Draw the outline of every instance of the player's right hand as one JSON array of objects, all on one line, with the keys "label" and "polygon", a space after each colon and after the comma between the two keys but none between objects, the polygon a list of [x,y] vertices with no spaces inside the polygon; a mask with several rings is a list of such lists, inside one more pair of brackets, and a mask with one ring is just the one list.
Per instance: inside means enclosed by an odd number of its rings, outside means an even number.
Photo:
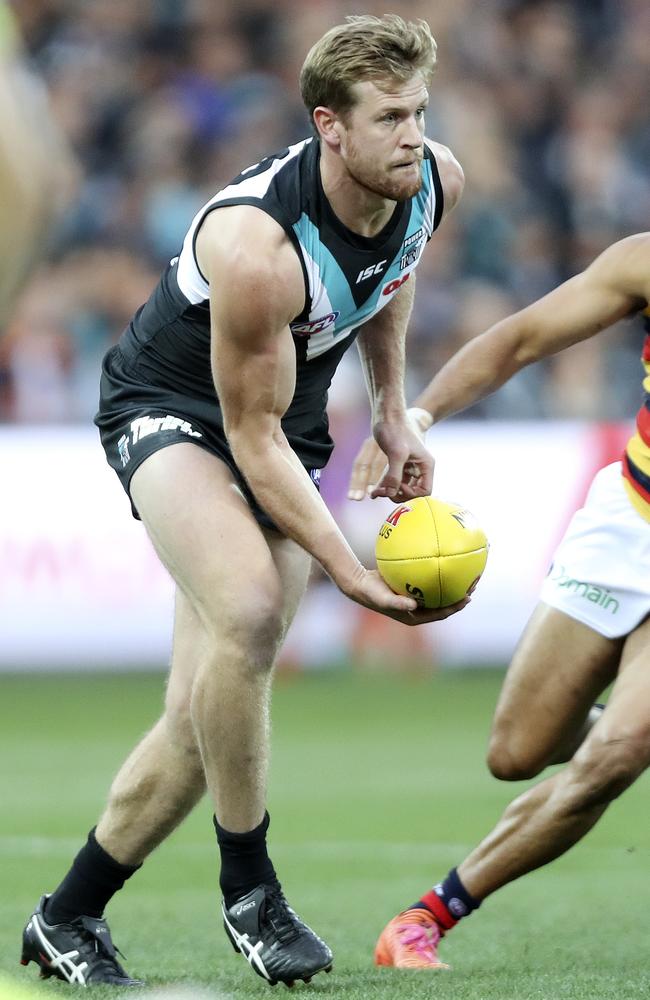
[{"label": "player's right hand", "polygon": [[[367,497],[375,486],[381,481],[388,470],[387,457],[384,451],[380,447],[373,436],[369,436],[362,444],[353,463],[348,490],[348,499],[359,501]],[[431,425],[431,415],[425,410],[413,406],[407,412],[408,421],[413,431],[424,441],[426,432]],[[397,501],[402,502],[405,497],[398,497]]]},{"label": "player's right hand", "polygon": [[472,599],[468,596],[454,605],[437,609],[430,609],[419,607],[416,601],[412,598],[395,594],[384,581],[378,571],[361,568],[352,582],[343,587],[339,585],[346,595],[363,606],[407,625],[418,625],[445,619],[463,609]]}]

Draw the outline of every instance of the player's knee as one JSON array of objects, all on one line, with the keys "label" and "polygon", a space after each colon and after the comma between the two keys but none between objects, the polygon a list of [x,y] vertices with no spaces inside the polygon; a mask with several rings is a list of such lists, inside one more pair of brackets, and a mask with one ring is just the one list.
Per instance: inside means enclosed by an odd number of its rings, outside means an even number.
[{"label": "player's knee", "polygon": [[629,736],[611,737],[600,737],[592,736],[578,752],[567,767],[567,782],[569,805],[584,809],[605,805],[614,800],[632,784],[647,765],[647,746],[645,742]]},{"label": "player's knee", "polygon": [[285,631],[285,625],[281,595],[259,588],[250,596],[245,605],[230,608],[215,616],[213,628],[209,630],[209,657],[212,662],[212,668],[218,671],[224,667],[244,673],[259,673],[271,670]]},{"label": "player's knee", "polygon": [[243,621],[230,631],[230,663],[249,673],[261,673],[271,669],[278,651],[283,633],[281,616],[273,608],[258,608],[251,616],[250,621]]},{"label": "player's knee", "polygon": [[487,757],[487,762],[489,770],[497,779],[505,781],[514,781],[528,779],[536,776],[545,765],[535,745],[530,745],[530,741],[519,738],[514,734],[505,734],[497,730],[491,736]]},{"label": "player's knee", "polygon": [[210,661],[227,649],[230,655],[239,650],[244,652],[275,648],[281,640],[285,630],[283,593],[278,579],[256,576],[252,573],[242,586],[238,585],[228,592],[208,593],[196,602],[196,611],[201,623],[203,652]]},{"label": "player's knee", "polygon": [[241,655],[240,660],[250,669],[256,672],[272,668],[283,634],[282,610],[279,602],[258,600],[237,624],[231,633],[231,640]]}]

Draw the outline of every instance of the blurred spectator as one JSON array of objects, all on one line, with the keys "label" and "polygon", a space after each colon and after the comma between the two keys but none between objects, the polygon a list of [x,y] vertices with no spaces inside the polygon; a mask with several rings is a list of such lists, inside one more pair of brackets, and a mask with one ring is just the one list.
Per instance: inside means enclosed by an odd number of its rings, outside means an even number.
[{"label": "blurred spectator", "polygon": [[[79,194],[54,236],[48,265],[34,278],[7,332],[0,355],[0,415],[5,421],[88,420],[94,412],[100,357],[150,290],[162,263],[175,254],[194,211],[217,189],[264,154],[303,137],[309,131],[298,93],[299,56],[323,31],[359,8],[344,0],[298,3],[286,0],[142,0],[22,0],[14,6],[32,62],[47,86],[53,111],[85,170]],[[439,42],[439,67],[433,86],[427,133],[451,147],[467,171],[466,195],[456,216],[436,238],[420,269],[410,345],[409,389],[413,392],[463,342],[501,316],[539,297],[621,236],[647,227],[650,207],[648,91],[650,86],[650,7],[638,0],[441,0],[433,7],[422,0],[401,0],[395,8],[404,16],[427,18]],[[640,333],[633,324],[621,324],[606,336],[520,376],[497,399],[485,401],[474,415],[509,418],[542,417],[627,418],[638,402]],[[347,409],[364,406],[361,378],[346,380]],[[385,5],[369,0],[366,12],[383,13]]]}]

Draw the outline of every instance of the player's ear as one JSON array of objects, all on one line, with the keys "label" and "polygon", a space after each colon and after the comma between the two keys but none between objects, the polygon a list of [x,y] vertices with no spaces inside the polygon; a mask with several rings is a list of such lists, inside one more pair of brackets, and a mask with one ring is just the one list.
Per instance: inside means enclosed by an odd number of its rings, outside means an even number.
[{"label": "player's ear", "polygon": [[333,149],[338,149],[340,145],[340,138],[341,120],[337,114],[330,108],[323,106],[317,106],[313,112],[313,120],[320,139]]}]

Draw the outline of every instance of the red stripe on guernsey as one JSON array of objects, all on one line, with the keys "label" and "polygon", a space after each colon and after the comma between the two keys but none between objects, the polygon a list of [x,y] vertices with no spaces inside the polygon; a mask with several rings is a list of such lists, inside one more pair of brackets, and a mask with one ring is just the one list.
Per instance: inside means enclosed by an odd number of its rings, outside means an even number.
[{"label": "red stripe on guernsey", "polygon": [[628,481],[636,492],[650,505],[650,492],[643,487],[635,477],[633,464],[628,457],[626,453],[624,453],[622,461],[622,467],[623,475]]},{"label": "red stripe on guernsey", "polygon": [[645,444],[650,448],[650,412],[645,405],[639,409],[637,416],[636,424],[639,435]]},{"label": "red stripe on guernsey", "polygon": [[435,892],[432,890],[422,896],[420,900],[434,916],[437,922],[443,931],[449,930],[455,926],[458,921],[453,918],[444,903]]}]

